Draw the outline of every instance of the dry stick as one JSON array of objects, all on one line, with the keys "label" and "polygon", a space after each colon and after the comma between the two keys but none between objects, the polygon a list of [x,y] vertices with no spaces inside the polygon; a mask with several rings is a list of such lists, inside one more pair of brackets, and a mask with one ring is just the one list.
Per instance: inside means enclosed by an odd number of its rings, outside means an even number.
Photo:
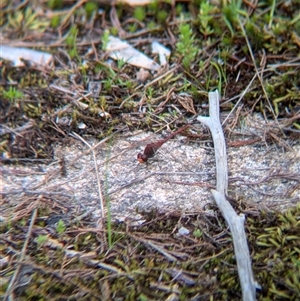
[{"label": "dry stick", "polygon": [[209,92],[209,113],[210,117],[206,117],[198,116],[196,119],[206,125],[210,130],[212,134],[214,145],[216,164],[217,190],[224,195],[227,195],[228,183],[228,178],[227,159],[225,139],[223,133],[222,128],[219,117],[219,93],[217,89],[215,92]]},{"label": "dry stick", "polygon": [[168,253],[164,248],[159,246],[156,244],[155,244],[149,240],[140,238],[134,235],[129,234],[129,236],[138,241],[146,245],[151,247],[163,255],[170,261],[174,262],[178,261],[177,258]]},{"label": "dry stick", "polygon": [[238,216],[226,198],[228,186],[228,181],[227,158],[225,141],[219,117],[219,92],[218,90],[209,93],[209,117],[198,116],[197,120],[208,126],[212,134],[214,145],[216,161],[217,190],[211,190],[217,204],[221,212],[229,226],[232,235],[239,277],[242,290],[243,301],[251,301],[256,300],[256,290],[259,286],[255,283],[254,279],[246,236],[244,229],[244,222],[245,218],[244,215]]}]

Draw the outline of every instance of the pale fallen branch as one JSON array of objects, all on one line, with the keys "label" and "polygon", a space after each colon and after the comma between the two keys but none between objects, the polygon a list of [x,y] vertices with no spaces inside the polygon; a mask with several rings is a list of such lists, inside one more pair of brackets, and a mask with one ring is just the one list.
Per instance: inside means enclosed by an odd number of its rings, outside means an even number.
[{"label": "pale fallen branch", "polygon": [[209,92],[209,117],[198,116],[196,119],[206,125],[210,130],[213,138],[215,154],[216,163],[216,167],[217,189],[221,194],[227,195],[228,183],[227,157],[225,139],[223,133],[222,128],[219,117],[219,93],[217,89],[215,92]]},{"label": "pale fallen branch", "polygon": [[251,262],[247,240],[244,228],[245,215],[238,216],[230,204],[222,194],[216,190],[212,190],[213,195],[216,202],[222,214],[229,226],[232,235],[235,255],[237,263],[238,271],[240,282],[242,288],[243,300],[248,301],[256,300],[256,289],[258,286],[254,280],[253,271],[252,272]]},{"label": "pale fallen branch", "polygon": [[242,289],[243,301],[251,301],[256,300],[256,288],[260,288],[254,280],[250,257],[244,226],[244,222],[245,218],[244,215],[238,216],[226,198],[228,186],[228,181],[227,158],[225,141],[219,117],[219,92],[218,90],[209,93],[209,117],[198,116],[197,120],[208,126],[212,134],[214,145],[216,161],[216,168],[217,190],[212,190],[212,193],[217,204],[221,212],[229,226],[232,235],[236,260],[241,287]]}]

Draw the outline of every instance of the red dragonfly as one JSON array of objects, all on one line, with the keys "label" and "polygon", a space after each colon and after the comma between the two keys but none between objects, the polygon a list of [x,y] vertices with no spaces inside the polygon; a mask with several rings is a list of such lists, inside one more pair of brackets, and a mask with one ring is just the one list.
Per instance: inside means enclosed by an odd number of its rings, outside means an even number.
[{"label": "red dragonfly", "polygon": [[151,158],[154,157],[155,154],[160,147],[166,142],[174,137],[181,132],[190,127],[190,124],[188,124],[178,130],[174,132],[164,139],[148,144],[146,146],[143,153],[139,153],[137,156],[137,160],[141,163],[146,163],[150,157]]}]

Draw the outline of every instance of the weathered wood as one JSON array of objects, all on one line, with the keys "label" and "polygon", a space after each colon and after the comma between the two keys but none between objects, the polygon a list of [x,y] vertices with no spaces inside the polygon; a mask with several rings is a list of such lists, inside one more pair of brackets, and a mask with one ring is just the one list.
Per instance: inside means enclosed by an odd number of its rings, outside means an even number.
[{"label": "weathered wood", "polygon": [[226,146],[222,128],[219,117],[219,94],[217,89],[215,92],[209,92],[209,117],[198,116],[197,120],[201,122],[207,126],[210,130],[213,138],[215,154],[216,164],[217,190],[227,196],[228,182],[227,155],[226,150]]},{"label": "weathered wood", "polygon": [[226,146],[221,124],[219,117],[219,92],[218,90],[209,93],[209,117],[198,116],[197,120],[208,126],[212,134],[214,144],[216,163],[216,168],[217,190],[212,190],[212,193],[217,204],[221,212],[229,226],[232,235],[236,260],[241,287],[242,289],[243,301],[252,301],[256,300],[256,289],[258,286],[254,280],[247,240],[244,228],[244,222],[245,218],[244,215],[238,216],[226,198],[228,187],[228,178],[227,159]]},{"label": "weathered wood", "polygon": [[242,290],[243,298],[244,301],[251,301],[256,300],[256,289],[257,285],[254,280],[247,240],[244,228],[244,223],[245,219],[244,215],[238,216],[230,204],[222,194],[216,190],[212,190],[213,195],[216,202],[221,212],[229,226],[232,236],[235,256],[237,261],[238,273]]}]

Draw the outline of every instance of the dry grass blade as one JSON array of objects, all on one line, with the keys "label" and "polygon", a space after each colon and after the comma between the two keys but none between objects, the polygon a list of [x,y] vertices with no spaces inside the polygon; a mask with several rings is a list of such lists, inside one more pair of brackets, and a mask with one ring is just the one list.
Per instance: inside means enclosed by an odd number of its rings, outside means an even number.
[{"label": "dry grass blade", "polygon": [[[37,208],[35,208],[32,212],[30,223],[27,233],[20,256],[16,269],[12,277],[11,278],[5,294],[4,300],[8,300],[13,301],[14,299],[14,291],[16,283],[17,278],[19,274],[21,268],[21,264],[20,264],[25,258],[26,253],[30,238],[31,238],[33,227],[36,220],[37,214]],[[42,196],[38,197],[41,198]]]},{"label": "dry grass blade", "polygon": [[[74,137],[76,137],[86,145],[87,145],[92,152],[93,159],[94,163],[94,168],[97,180],[98,193],[100,209],[101,209],[101,214],[100,218],[98,222],[99,230],[101,230],[105,229],[105,208],[104,204],[105,202],[103,194],[100,176],[98,170],[96,155],[94,150],[92,146],[85,140],[76,133],[72,133]],[[105,235],[102,235],[101,237],[103,245],[107,245],[107,240]]]},{"label": "dry grass blade", "polygon": [[[255,68],[256,75],[258,78],[261,84],[261,87],[264,93],[266,99],[268,103],[270,109],[277,124],[279,129],[281,129],[276,115],[274,111],[273,107],[271,103],[262,78],[261,74],[258,70],[252,49],[252,48],[246,33],[245,30],[243,23],[239,20],[239,23],[241,27],[242,31],[246,41],[251,58]],[[284,132],[281,130],[283,135],[285,136]]]},{"label": "dry grass blade", "polygon": [[[97,164],[96,156],[95,152],[93,148],[89,143],[76,133],[72,133],[73,136],[77,138],[81,141],[86,145],[88,146],[92,153],[94,164],[94,170],[96,175],[98,188],[99,203],[101,211],[102,226],[103,226],[103,221],[105,218],[104,200],[103,195],[100,177]],[[100,228],[103,229],[102,227]]]}]

